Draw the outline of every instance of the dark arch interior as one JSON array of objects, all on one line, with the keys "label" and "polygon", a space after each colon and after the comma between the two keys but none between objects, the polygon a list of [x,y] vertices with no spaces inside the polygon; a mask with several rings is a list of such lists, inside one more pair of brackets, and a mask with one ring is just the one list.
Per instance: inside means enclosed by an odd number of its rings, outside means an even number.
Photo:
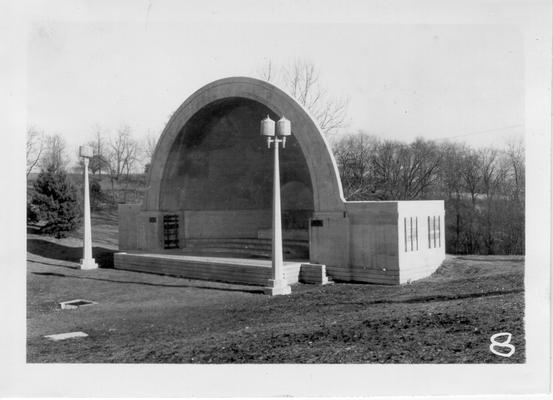
[{"label": "dark arch interior", "polygon": [[[160,188],[160,208],[165,211],[190,211],[191,215],[206,218],[206,223],[220,224],[218,231],[222,232],[232,228],[224,224],[237,224],[236,236],[248,236],[254,234],[256,229],[265,229],[271,226],[270,213],[272,201],[273,150],[267,148],[266,139],[258,134],[260,122],[267,114],[276,121],[280,117],[262,104],[249,99],[239,98],[228,98],[210,104],[199,111],[186,123],[174,143],[168,157]],[[285,149],[280,151],[283,228],[291,230],[307,230],[309,218],[313,211],[313,193],[309,170],[305,158],[297,141],[293,136],[287,140]]]}]

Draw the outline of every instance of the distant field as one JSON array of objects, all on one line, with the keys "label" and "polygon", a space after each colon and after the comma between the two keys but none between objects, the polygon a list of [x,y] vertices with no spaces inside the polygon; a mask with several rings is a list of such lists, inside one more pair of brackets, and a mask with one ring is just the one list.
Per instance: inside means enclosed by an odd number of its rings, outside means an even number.
[{"label": "distant field", "polygon": [[[94,236],[103,240],[94,243],[96,257],[104,268],[93,271],[76,270],[80,252],[79,234],[63,240],[47,239],[33,235],[29,236],[27,282],[28,362],[187,363],[520,363],[525,361],[524,318],[524,258],[506,256],[450,257],[433,276],[407,285],[396,287],[360,284],[335,284],[326,286],[294,285],[292,295],[272,298],[260,294],[259,288],[144,274],[110,269],[111,256],[117,245],[115,232],[116,214],[94,214]],[[510,332],[516,351],[511,358],[500,357],[489,352],[490,336],[500,332]],[[56,303],[77,298],[93,300],[99,304],[75,310],[60,310]],[[90,337],[59,342],[48,341],[43,335],[84,330]]]}]

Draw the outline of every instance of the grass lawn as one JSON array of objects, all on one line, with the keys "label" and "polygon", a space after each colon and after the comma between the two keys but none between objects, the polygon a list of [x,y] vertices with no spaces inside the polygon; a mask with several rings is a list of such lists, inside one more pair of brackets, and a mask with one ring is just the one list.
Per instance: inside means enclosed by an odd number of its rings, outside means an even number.
[{"label": "grass lawn", "polygon": [[[58,240],[32,235],[28,239],[27,300],[27,361],[33,363],[54,362],[77,363],[520,363],[525,361],[524,321],[524,261],[522,257],[493,256],[449,257],[441,268],[431,277],[407,285],[395,287],[361,284],[297,285],[290,296],[267,297],[260,293],[260,288],[145,274],[111,269],[111,255],[116,248],[116,214],[104,213],[93,216],[93,237],[103,239],[94,243],[95,255],[103,268],[91,271],[76,270],[80,253],[78,236]],[[490,336],[500,332],[510,332],[516,351],[509,359],[489,352]],[[92,300],[99,303],[74,310],[60,310],[57,302],[78,298]],[[90,337],[53,342],[42,336],[73,331],[85,331]]]}]

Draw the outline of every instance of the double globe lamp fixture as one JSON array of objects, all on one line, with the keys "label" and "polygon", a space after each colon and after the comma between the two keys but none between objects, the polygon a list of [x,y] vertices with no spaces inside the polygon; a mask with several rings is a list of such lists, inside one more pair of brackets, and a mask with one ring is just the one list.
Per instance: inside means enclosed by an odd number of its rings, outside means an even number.
[{"label": "double globe lamp fixture", "polygon": [[261,135],[267,137],[267,145],[269,149],[272,142],[276,145],[282,142],[283,148],[285,148],[286,142],[286,138],[291,135],[291,124],[289,120],[283,117],[276,122],[276,138],[275,135],[275,122],[267,114],[267,117],[261,121]]}]

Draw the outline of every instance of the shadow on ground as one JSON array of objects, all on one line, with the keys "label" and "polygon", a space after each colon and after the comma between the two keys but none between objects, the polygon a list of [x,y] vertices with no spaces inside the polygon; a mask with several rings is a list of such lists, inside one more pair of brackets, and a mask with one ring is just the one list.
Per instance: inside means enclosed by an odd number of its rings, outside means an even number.
[{"label": "shadow on ground", "polygon": [[193,284],[179,284],[175,285],[169,284],[145,282],[141,281],[129,281],[113,279],[67,275],[61,273],[51,272],[32,272],[33,275],[44,276],[49,276],[63,278],[70,278],[91,280],[125,284],[130,284],[156,287],[179,288],[193,288],[213,290],[223,291],[257,293],[263,293],[263,289],[254,287],[248,288],[242,286],[235,288],[231,287],[227,284],[221,285],[211,285],[209,281],[204,284],[197,283]]},{"label": "shadow on ground", "polygon": [[[27,252],[38,256],[62,261],[79,262],[83,255],[83,251],[81,247],[65,246],[45,240],[35,239],[27,239]],[[113,268],[114,264],[113,259],[113,255],[116,251],[116,250],[99,247],[93,247],[92,254],[100,268]]]}]

